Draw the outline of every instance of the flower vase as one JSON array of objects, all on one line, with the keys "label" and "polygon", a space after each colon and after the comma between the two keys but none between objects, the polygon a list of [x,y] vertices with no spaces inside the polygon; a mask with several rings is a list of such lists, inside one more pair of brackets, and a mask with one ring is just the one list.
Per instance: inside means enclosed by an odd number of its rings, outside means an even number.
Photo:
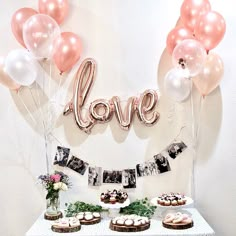
[{"label": "flower vase", "polygon": [[46,213],[47,215],[51,215],[51,216],[60,214],[60,201],[59,196],[55,198],[48,198],[47,200]]}]

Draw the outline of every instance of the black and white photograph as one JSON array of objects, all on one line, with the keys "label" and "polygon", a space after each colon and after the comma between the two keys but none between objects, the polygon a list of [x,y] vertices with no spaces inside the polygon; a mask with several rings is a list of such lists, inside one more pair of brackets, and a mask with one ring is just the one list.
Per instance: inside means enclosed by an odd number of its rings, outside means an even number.
[{"label": "black and white photograph", "polygon": [[163,173],[167,172],[171,170],[168,159],[164,154],[165,153],[160,153],[156,155],[155,154],[154,159],[156,164],[158,168],[158,170],[160,174]]},{"label": "black and white photograph", "polygon": [[88,185],[91,186],[99,186],[101,185],[102,177],[102,168],[100,167],[89,167],[88,172]]},{"label": "black and white photograph", "polygon": [[123,188],[136,188],[136,173],[135,169],[126,169],[122,171],[122,180]]},{"label": "black and white photograph", "polygon": [[168,146],[166,150],[171,158],[174,159],[187,148],[187,145],[182,141],[177,141],[179,142],[174,142]]},{"label": "black and white photograph", "polygon": [[155,162],[153,162],[149,161],[151,162],[146,162],[139,164],[136,165],[137,175],[139,177],[154,175],[156,175],[160,172],[158,172],[158,168]]},{"label": "black and white photograph", "polygon": [[114,171],[104,170],[103,173],[103,183],[114,183],[121,184],[122,182],[122,171]]},{"label": "black and white photograph", "polygon": [[68,148],[63,147],[59,146],[57,146],[57,150],[55,155],[54,162],[54,163],[52,164],[61,166],[63,167],[67,165],[67,162],[69,157],[70,149]]},{"label": "black and white photograph", "polygon": [[67,165],[67,167],[73,170],[82,175],[84,175],[85,172],[88,167],[89,164],[86,162],[85,162],[82,160],[74,156],[72,156]]}]

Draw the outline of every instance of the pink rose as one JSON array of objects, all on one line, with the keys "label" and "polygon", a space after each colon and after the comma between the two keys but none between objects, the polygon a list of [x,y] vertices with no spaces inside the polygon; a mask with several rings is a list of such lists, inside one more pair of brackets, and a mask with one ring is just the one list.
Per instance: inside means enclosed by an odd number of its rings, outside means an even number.
[{"label": "pink rose", "polygon": [[51,174],[50,179],[55,182],[59,182],[61,178],[62,177],[58,174],[54,174],[56,175],[52,175]]}]

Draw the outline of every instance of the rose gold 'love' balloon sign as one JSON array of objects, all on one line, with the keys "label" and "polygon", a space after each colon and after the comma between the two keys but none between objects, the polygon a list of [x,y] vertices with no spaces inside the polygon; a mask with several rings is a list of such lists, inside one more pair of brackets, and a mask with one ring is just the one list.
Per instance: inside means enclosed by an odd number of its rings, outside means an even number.
[{"label": "rose gold 'love' balloon sign", "polygon": [[96,69],[96,62],[92,59],[85,59],[82,63],[77,72],[75,76],[74,87],[74,91],[73,96],[71,100],[66,106],[63,114],[67,115],[73,112],[77,126],[86,133],[90,133],[94,125],[98,123],[105,123],[110,121],[115,113],[120,126],[123,130],[129,130],[131,124],[135,113],[137,113],[137,117],[139,118],[140,122],[147,126],[151,126],[155,124],[159,119],[160,115],[155,109],[156,105],[158,101],[158,96],[156,91],[148,89],[141,94],[139,98],[137,97],[130,97],[123,111],[122,110],[120,98],[116,96],[112,97],[110,100],[102,99],[98,99],[90,103],[89,110],[86,114],[82,114],[82,110],[86,100],[94,82]]}]

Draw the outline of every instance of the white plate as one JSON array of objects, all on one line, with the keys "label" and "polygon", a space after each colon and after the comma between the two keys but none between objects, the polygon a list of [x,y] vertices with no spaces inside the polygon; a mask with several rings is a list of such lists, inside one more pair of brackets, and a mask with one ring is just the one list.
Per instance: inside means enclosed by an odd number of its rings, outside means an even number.
[{"label": "white plate", "polygon": [[124,203],[114,203],[116,204],[105,203],[100,201],[99,204],[104,208],[114,209],[123,208],[129,205],[130,203],[129,197]]},{"label": "white plate", "polygon": [[189,205],[193,204],[193,199],[189,197],[185,197],[186,201],[187,199],[186,204],[182,205],[172,206],[173,205],[169,206],[165,206],[158,204],[157,200],[158,200],[159,197],[154,197],[156,198],[151,199],[151,204],[158,207],[167,209],[168,208],[182,208]]}]

